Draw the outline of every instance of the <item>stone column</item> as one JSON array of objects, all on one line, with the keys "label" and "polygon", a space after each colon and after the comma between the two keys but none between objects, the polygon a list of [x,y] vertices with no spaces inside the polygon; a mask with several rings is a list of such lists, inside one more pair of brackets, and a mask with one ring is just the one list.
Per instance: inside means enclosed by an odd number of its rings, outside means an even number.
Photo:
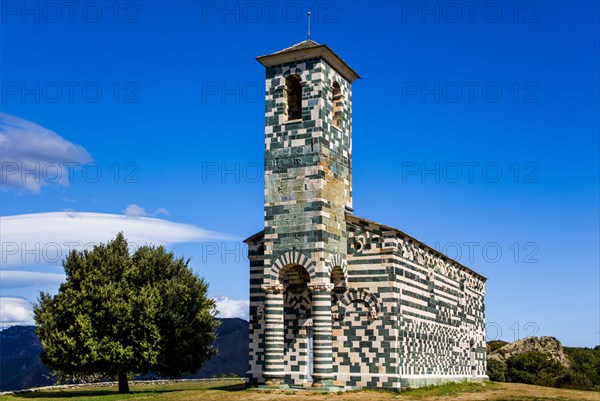
[{"label": "stone column", "polygon": [[331,291],[335,285],[329,283],[324,282],[320,283],[308,283],[309,289],[312,293],[313,344],[313,387],[333,387],[332,359],[332,323],[331,300]]},{"label": "stone column", "polygon": [[264,343],[265,361],[265,369],[264,374],[267,386],[282,386],[284,377],[284,311],[283,286],[279,284],[274,285],[264,285],[261,287],[265,294],[265,339]]}]

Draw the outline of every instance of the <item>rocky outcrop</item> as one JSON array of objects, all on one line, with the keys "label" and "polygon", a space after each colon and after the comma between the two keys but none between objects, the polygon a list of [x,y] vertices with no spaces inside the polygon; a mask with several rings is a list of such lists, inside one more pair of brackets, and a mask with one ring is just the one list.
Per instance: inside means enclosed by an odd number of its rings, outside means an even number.
[{"label": "rocky outcrop", "polygon": [[533,351],[539,351],[545,353],[553,360],[568,368],[570,367],[570,363],[569,359],[565,353],[561,344],[555,337],[542,336],[544,337],[527,337],[505,345],[489,354],[488,355],[488,359],[495,359],[504,362],[511,357],[517,355]]}]

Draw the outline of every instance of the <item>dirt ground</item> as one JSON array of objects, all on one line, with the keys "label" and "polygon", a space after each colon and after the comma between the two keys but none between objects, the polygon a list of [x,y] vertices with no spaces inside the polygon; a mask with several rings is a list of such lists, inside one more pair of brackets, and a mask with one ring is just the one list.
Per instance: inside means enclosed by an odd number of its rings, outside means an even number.
[{"label": "dirt ground", "polygon": [[15,401],[23,398],[40,401],[105,401],[139,399],[162,401],[295,401],[303,400],[314,401],[373,401],[377,400],[420,401],[451,401],[493,400],[497,401],[554,400],[581,400],[600,401],[600,392],[569,390],[510,383],[487,383],[461,388],[436,388],[397,392],[375,391],[368,390],[330,394],[313,392],[271,391],[267,392],[250,389],[244,389],[242,384],[222,383],[205,384],[193,383],[154,386],[144,385],[133,385],[131,389],[132,393],[125,395],[117,394],[114,388],[93,388],[61,391],[51,390],[0,397],[0,401]]}]

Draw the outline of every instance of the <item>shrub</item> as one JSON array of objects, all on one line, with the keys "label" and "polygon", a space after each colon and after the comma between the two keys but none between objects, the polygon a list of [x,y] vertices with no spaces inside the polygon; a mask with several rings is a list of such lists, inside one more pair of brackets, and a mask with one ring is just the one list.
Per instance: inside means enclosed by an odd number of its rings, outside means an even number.
[{"label": "shrub", "polygon": [[576,389],[581,389],[586,390],[593,389],[594,386],[592,382],[588,377],[581,373],[570,371],[564,375],[556,380],[556,387]]},{"label": "shrub", "polygon": [[488,352],[493,352],[507,344],[509,344],[505,341],[499,340],[492,340],[487,343],[489,349]]},{"label": "shrub", "polygon": [[495,359],[487,359],[487,374],[492,381],[497,381],[502,382],[506,381],[506,375],[507,367],[505,363],[499,360]]}]

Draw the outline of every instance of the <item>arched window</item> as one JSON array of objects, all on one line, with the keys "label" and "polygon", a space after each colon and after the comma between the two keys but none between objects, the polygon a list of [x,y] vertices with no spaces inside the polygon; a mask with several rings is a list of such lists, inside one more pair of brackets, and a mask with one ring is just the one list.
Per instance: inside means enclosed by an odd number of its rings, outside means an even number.
[{"label": "arched window", "polygon": [[342,294],[346,291],[347,287],[346,280],[344,276],[344,272],[340,266],[334,266],[331,272],[331,283],[335,285],[333,291]]},{"label": "arched window", "polygon": [[333,113],[333,125],[338,128],[342,129],[342,97],[341,90],[340,86],[338,82],[333,83],[332,91]]},{"label": "arched window", "polygon": [[294,120],[302,118],[302,93],[301,80],[298,75],[294,74],[287,77],[285,81],[285,85],[287,108],[287,114],[288,120]]}]

